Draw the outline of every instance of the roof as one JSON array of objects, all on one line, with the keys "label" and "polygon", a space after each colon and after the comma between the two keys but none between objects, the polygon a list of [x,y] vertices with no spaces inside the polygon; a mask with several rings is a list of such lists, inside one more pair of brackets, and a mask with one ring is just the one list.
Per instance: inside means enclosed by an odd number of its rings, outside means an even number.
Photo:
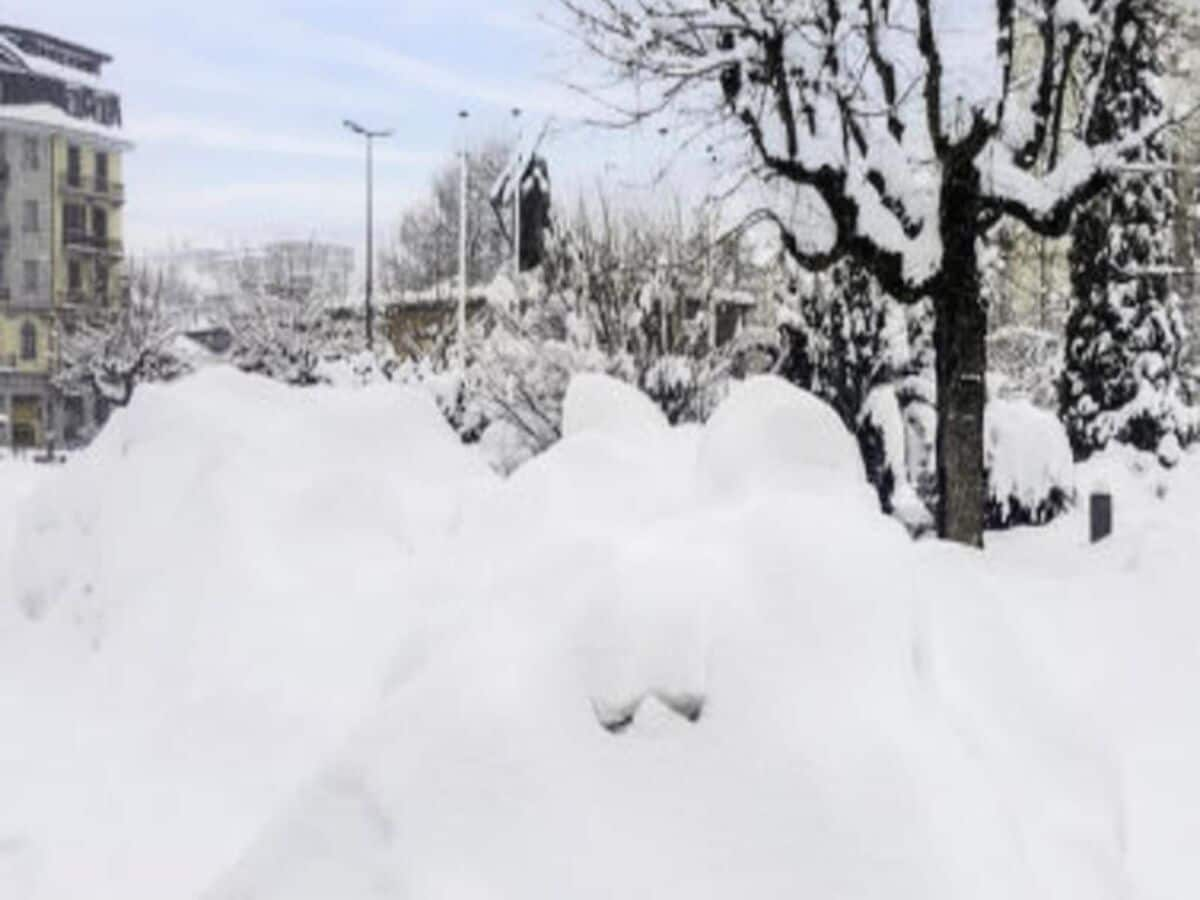
[{"label": "roof", "polygon": [[27,45],[44,42],[70,53],[84,57],[90,62],[97,66],[113,61],[112,57],[108,54],[62,38],[32,29],[0,23],[0,33],[10,37],[23,51],[36,55],[41,55]]},{"label": "roof", "polygon": [[7,121],[53,129],[72,133],[109,144],[115,148],[124,151],[133,149],[133,143],[124,136],[120,128],[116,126],[106,126],[93,120],[73,117],[53,105],[42,103],[37,104],[0,104],[0,121]]}]

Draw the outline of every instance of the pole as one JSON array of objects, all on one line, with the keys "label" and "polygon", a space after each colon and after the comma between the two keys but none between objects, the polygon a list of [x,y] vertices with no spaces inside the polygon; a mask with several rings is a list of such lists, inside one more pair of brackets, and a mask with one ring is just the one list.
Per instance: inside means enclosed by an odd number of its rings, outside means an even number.
[{"label": "pole", "polygon": [[520,259],[521,223],[520,207],[521,199],[521,186],[523,171],[523,161],[521,141],[522,136],[519,121],[521,111],[518,107],[512,110],[514,119],[518,121],[516,143],[516,164],[513,176],[513,244],[514,260],[513,264],[514,284],[519,277],[521,269]]},{"label": "pole", "polygon": [[[459,256],[459,292],[457,316],[458,342],[458,360],[460,371],[465,371],[466,357],[466,324],[467,278],[466,234],[467,222],[467,197],[468,181],[466,140],[464,131],[460,163]],[[460,118],[465,119],[468,114],[464,111],[460,113]]]},{"label": "pole", "polygon": [[372,305],[373,291],[373,135],[368,135],[366,139],[367,153],[367,223],[366,246],[366,286],[365,320],[367,349],[369,353],[373,348],[373,309]]},{"label": "pole", "polygon": [[522,189],[523,158],[518,148],[516,170],[514,174],[513,217],[514,275],[519,277],[521,269],[520,261],[521,225],[520,209]]},{"label": "pole", "polygon": [[365,323],[367,350],[373,350],[373,189],[373,142],[374,138],[389,137],[393,134],[391,130],[370,130],[351,120],[345,119],[342,124],[352,132],[363,137],[366,142],[366,242]]}]

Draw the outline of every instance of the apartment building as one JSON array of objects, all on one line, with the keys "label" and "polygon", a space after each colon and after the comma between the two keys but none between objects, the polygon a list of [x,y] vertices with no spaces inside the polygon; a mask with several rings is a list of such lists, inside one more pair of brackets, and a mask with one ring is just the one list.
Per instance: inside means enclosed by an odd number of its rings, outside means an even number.
[{"label": "apartment building", "polygon": [[106,413],[97,397],[63,395],[53,384],[59,365],[59,335],[73,315],[110,309],[124,301],[122,216],[125,199],[121,158],[132,147],[122,136],[120,96],[103,85],[102,72],[110,56],[69,41],[24,28],[0,24],[0,426],[0,444],[28,447],[70,443]]}]

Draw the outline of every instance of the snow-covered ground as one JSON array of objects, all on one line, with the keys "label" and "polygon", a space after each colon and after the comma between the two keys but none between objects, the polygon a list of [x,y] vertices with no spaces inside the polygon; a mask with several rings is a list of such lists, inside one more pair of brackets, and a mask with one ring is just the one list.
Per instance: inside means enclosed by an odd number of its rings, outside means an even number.
[{"label": "snow-covered ground", "polygon": [[170,387],[145,387],[88,451],[61,469],[0,463],[0,573],[0,808],[0,897],[28,900],[479,898],[1127,898],[1165,900],[1200,893],[1200,718],[1192,711],[1200,677],[1200,455],[1167,474],[1115,452],[1075,472],[1082,490],[1103,483],[1116,497],[1116,534],[1090,547],[1082,508],[1046,527],[993,535],[986,555],[907,537],[899,524],[879,515],[850,437],[824,405],[770,377],[739,386],[707,426],[670,429],[647,401],[597,376],[577,381],[566,399],[566,439],[504,481],[456,440],[425,396],[395,387],[296,390],[215,368]]}]

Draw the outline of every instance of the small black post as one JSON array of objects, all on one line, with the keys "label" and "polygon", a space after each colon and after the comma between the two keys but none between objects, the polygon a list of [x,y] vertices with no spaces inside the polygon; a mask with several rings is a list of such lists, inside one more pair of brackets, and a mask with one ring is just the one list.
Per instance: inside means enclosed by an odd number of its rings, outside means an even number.
[{"label": "small black post", "polygon": [[1095,492],[1090,495],[1090,538],[1092,543],[1096,543],[1111,535],[1113,524],[1113,507],[1111,494],[1102,492]]}]

